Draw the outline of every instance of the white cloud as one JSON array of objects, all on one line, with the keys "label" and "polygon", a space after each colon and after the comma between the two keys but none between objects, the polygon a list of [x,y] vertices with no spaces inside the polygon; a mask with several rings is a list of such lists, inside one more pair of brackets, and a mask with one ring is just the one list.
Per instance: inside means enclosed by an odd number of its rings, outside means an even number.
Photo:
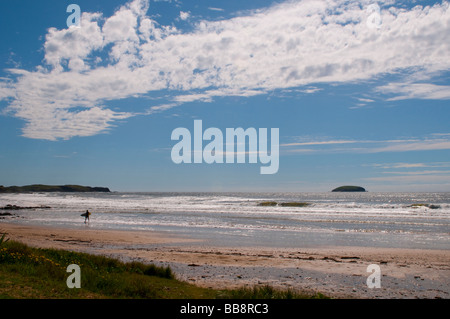
[{"label": "white cloud", "polygon": [[393,152],[416,151],[444,150],[450,149],[450,140],[446,139],[425,139],[421,141],[408,141],[410,140],[387,142],[385,146],[378,147],[371,149],[366,150],[371,153],[388,152]]},{"label": "white cloud", "polygon": [[[371,1],[352,1],[340,0],[287,2],[222,21],[200,21],[190,33],[184,33],[172,26],[161,26],[145,14],[149,7],[149,0],[135,0],[117,9],[113,16],[105,18],[100,13],[83,13],[81,27],[59,30],[52,28],[47,33],[44,48],[46,65],[38,66],[34,71],[10,70],[16,78],[14,83],[0,81],[0,99],[8,99],[8,113],[25,121],[24,136],[32,138],[57,139],[93,135],[109,129],[115,121],[137,115],[126,111],[114,112],[105,107],[107,101],[147,95],[160,90],[174,90],[173,99],[164,105],[175,105],[195,101],[210,101],[219,96],[252,96],[273,90],[300,87],[309,93],[308,88],[317,83],[340,83],[366,80],[382,74],[397,73],[401,70],[420,70],[420,74],[432,74],[450,69],[450,11],[448,2],[424,8],[420,7],[408,10],[391,6],[391,1],[378,1],[384,8],[382,14],[383,26],[379,29],[368,28],[366,24],[367,15],[365,8]],[[448,87],[439,87],[435,85],[413,84],[414,93],[402,84],[391,84],[377,88],[386,93],[397,93],[398,97],[431,98],[448,98]]]},{"label": "white cloud", "polygon": [[314,141],[306,142],[292,143],[282,144],[279,146],[285,146],[283,147],[292,146],[302,146],[321,145],[328,145],[343,144],[347,144],[358,143],[358,141],[352,140],[334,140],[332,141]]},{"label": "white cloud", "polygon": [[180,19],[184,21],[185,20],[187,20],[190,16],[190,12],[186,12],[180,11]]},{"label": "white cloud", "polygon": [[388,182],[411,183],[450,183],[450,175],[436,175],[432,174],[430,175],[409,175],[395,176],[379,177],[375,177],[365,178],[365,180],[371,181],[384,182]]},{"label": "white cloud", "polygon": [[[401,183],[418,184],[431,183],[438,184],[450,182],[450,166],[450,162],[432,162],[428,163],[397,163],[364,165],[367,166],[371,166],[377,169],[388,169],[390,170],[378,173],[383,175],[381,176],[365,178],[368,181],[378,182]],[[399,171],[393,171],[390,169],[400,169]],[[422,170],[425,168],[434,168],[432,169],[428,169]],[[447,168],[447,170],[441,169],[443,168]]]},{"label": "white cloud", "polygon": [[[318,140],[305,141],[297,143],[289,143],[281,144],[280,146],[285,148],[285,152],[290,153],[367,153],[399,152],[418,151],[450,150],[450,138],[441,135],[439,136],[435,136],[431,135],[431,137],[421,138],[416,138],[393,140],[339,140],[337,139],[316,141]],[[344,147],[340,146],[348,144],[350,146]],[[308,146],[308,148],[303,147]]]},{"label": "white cloud", "polygon": [[13,85],[12,85],[8,79],[2,78],[0,80],[0,100],[5,100],[9,98],[15,97],[15,90]]},{"label": "white cloud", "polygon": [[77,66],[74,71],[79,71],[84,68],[85,61],[90,54],[95,51],[101,49],[104,43],[104,37],[97,21],[101,18],[100,14],[83,13],[80,28],[69,28],[61,30],[57,30],[56,28],[50,28],[47,33],[44,47],[45,51],[45,61],[57,70],[62,70],[61,66],[65,61],[69,63],[72,62],[72,66],[75,61]]},{"label": "white cloud", "polygon": [[[36,121],[31,122],[23,129],[23,135],[29,137],[38,139],[55,140],[58,138],[68,139],[73,137],[73,132],[77,132],[77,136],[90,136],[106,132],[111,127],[110,123],[119,120],[128,118],[130,115],[126,113],[118,113],[108,109],[103,109],[98,107],[94,107],[78,112],[69,112],[65,110],[56,110],[51,113],[32,114]],[[46,130],[42,130],[42,126],[46,126]]]},{"label": "white cloud", "polygon": [[222,12],[225,10],[223,8],[209,7],[208,8],[209,10],[214,11],[218,11]]},{"label": "white cloud", "polygon": [[163,104],[151,107],[147,112],[146,114],[149,115],[155,113],[161,112],[172,108],[178,105],[179,104],[173,103],[169,103],[167,104]]},{"label": "white cloud", "polygon": [[446,175],[450,174],[450,172],[448,169],[447,171],[443,170],[428,170],[424,171],[413,171],[409,172],[399,171],[393,171],[383,172],[383,174],[403,175],[425,175],[440,174],[438,175],[446,174]]},{"label": "white cloud", "polygon": [[450,169],[450,162],[433,162],[429,163],[393,163],[375,164],[369,165],[377,168],[390,169],[399,169],[424,168],[428,168],[449,167]]},{"label": "white cloud", "polygon": [[389,84],[382,86],[377,87],[376,90],[384,94],[394,94],[395,96],[387,100],[392,101],[410,99],[423,99],[442,100],[446,100],[450,99],[450,86],[430,84],[431,83],[389,83]]},{"label": "white cloud", "polygon": [[362,102],[369,103],[374,102],[374,100],[365,98],[358,98],[358,100]]}]

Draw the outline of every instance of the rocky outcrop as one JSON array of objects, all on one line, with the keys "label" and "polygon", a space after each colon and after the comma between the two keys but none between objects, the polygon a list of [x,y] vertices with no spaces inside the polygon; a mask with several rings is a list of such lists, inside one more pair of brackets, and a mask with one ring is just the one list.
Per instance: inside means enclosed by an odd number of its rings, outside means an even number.
[{"label": "rocky outcrop", "polygon": [[363,187],[357,186],[343,186],[336,188],[331,191],[333,192],[366,192],[366,191]]}]

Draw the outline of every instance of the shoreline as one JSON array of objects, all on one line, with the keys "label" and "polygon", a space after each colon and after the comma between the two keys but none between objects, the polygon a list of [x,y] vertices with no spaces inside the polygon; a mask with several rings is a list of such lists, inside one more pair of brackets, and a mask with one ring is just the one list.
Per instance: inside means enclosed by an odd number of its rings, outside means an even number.
[{"label": "shoreline", "polygon": [[[410,298],[450,298],[450,250],[355,247],[285,248],[248,247],[228,247],[210,246],[199,240],[182,237],[166,232],[142,231],[102,230],[91,228],[62,228],[17,224],[0,221],[0,233],[7,232],[7,237],[34,247],[70,250],[104,255],[127,261],[135,260],[158,265],[170,266],[178,278],[201,286],[221,289],[268,284],[277,288],[319,292],[334,298],[381,298],[385,299]],[[381,272],[381,288],[368,289],[366,281],[371,273],[367,272],[367,267],[371,264],[379,265]]]}]

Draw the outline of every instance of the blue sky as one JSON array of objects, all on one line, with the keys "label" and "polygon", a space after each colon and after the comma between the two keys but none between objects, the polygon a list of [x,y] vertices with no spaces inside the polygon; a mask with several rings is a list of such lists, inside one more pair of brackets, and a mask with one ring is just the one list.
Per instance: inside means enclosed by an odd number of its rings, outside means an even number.
[{"label": "blue sky", "polygon": [[[234,1],[135,0],[131,1],[60,1],[2,0],[0,4],[0,185],[53,184],[76,184],[108,187],[120,191],[326,191],[342,185],[360,185],[371,191],[450,191],[450,8],[448,1],[343,1]],[[180,126],[193,130],[194,119],[201,119],[205,128],[279,128],[280,138],[279,171],[272,175],[260,175],[260,164],[174,164],[171,159],[172,131]],[[67,5],[78,4],[82,13],[80,28],[67,27]]]}]

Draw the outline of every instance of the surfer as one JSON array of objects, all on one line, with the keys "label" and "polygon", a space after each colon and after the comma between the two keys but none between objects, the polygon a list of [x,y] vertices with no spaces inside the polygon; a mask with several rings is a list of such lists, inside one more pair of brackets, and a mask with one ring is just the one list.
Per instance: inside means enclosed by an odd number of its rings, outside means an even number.
[{"label": "surfer", "polygon": [[89,216],[92,214],[87,210],[86,209],[86,213],[80,215],[83,217],[85,217],[85,219],[84,223],[86,223],[86,221],[89,221]]}]

